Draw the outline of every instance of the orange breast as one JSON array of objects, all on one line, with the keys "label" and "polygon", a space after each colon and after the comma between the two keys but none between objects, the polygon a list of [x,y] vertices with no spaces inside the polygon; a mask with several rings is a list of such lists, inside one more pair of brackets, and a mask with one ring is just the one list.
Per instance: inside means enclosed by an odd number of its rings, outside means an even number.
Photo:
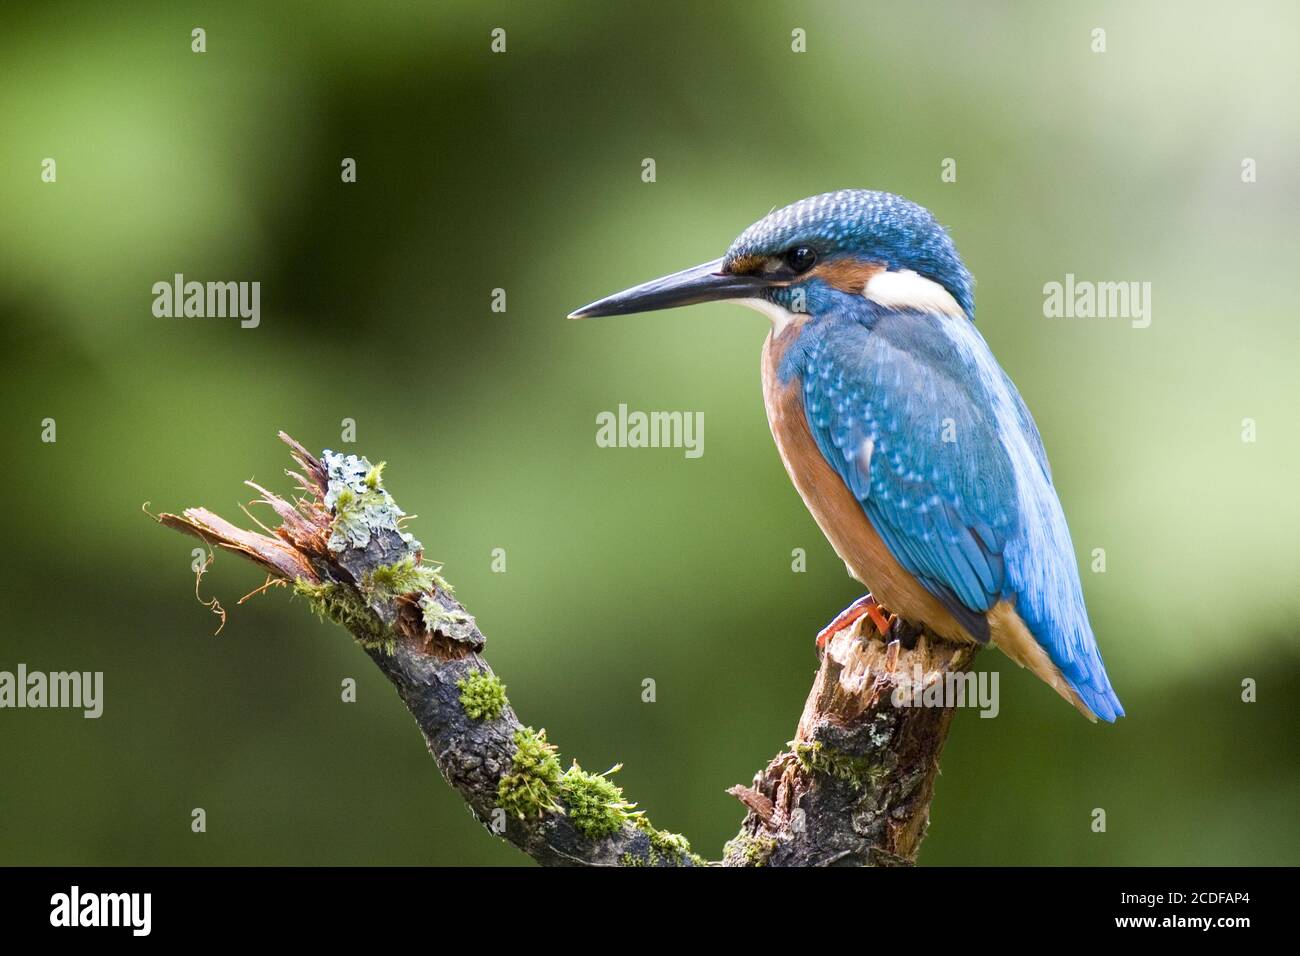
[{"label": "orange breast", "polygon": [[772,434],[785,467],[809,511],[853,577],[865,585],[881,604],[910,622],[924,626],[937,635],[955,640],[973,639],[933,595],[893,558],[848,487],[823,457],[809,429],[803,406],[800,379],[794,378],[783,386],[776,375],[782,356],[797,336],[801,322],[790,322],[779,334],[769,334],[763,348],[762,379],[765,405]]}]

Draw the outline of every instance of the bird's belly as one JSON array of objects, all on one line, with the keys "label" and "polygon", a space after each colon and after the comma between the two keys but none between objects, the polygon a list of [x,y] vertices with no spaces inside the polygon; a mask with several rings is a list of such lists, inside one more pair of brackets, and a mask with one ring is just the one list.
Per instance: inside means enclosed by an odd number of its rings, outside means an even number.
[{"label": "bird's belly", "polygon": [[881,604],[911,623],[925,626],[933,633],[952,640],[974,640],[938,600],[901,566],[889,551],[849,488],[823,457],[809,429],[802,402],[801,381],[796,377],[783,384],[778,380],[779,348],[769,335],[763,355],[763,391],[768,420],[780,457],[806,506],[852,576],[867,586]]}]

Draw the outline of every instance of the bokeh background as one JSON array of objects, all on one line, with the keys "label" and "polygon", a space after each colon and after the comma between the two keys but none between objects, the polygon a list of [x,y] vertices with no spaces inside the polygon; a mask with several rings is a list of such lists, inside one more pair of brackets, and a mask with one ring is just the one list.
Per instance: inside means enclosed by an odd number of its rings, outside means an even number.
[{"label": "bokeh background", "polygon": [[[1094,727],[997,653],[980,662],[1002,672],[1001,716],[957,715],[921,860],[930,864],[1300,864],[1300,696],[1295,265],[1300,125],[1293,43],[1300,17],[1293,4],[1091,4],[305,3],[166,3],[6,6],[0,31],[0,390],[8,437],[0,668],[104,670],[105,713],[0,711],[0,862],[14,864],[526,864],[526,859],[479,828],[439,777],[407,713],[358,648],[280,591],[233,606],[262,576],[222,555],[201,587],[233,611],[224,631],[195,599],[189,541],[142,514],[202,503],[237,518],[246,477],[284,489],[281,427],[315,448],[340,446],[340,421],[357,421],[354,451],[388,461],[387,483],[489,637],[488,655],[520,713],[591,770],[624,761],[619,779],[652,818],[716,858],[742,814],[723,788],[749,779],[791,735],[815,668],[812,635],[858,592],[789,485],[768,435],[758,385],[763,319],[727,303],[622,320],[566,323],[565,313],[609,291],[719,255],[737,232],[777,204],[854,185],[896,191],[936,211],[976,274],[979,326],[1039,420],[1074,536],[1094,625],[1128,719]],[[262,282],[262,325],[153,317],[151,285],[174,275]],[[705,412],[705,454],[596,448],[595,415],[618,406]],[[1153,322],[1044,319],[1042,286],[1070,272],[1082,279],[1152,282]],[[190,833],[191,808],[206,808],[208,833]],[[359,681],[358,703],[339,701],[345,676]],[[340,182],[342,158],[358,160],[358,182]],[[191,28],[207,30],[207,53],[191,53]],[[791,573],[791,549],[807,549],[807,573]],[[1095,547],[1106,549],[1106,573],[1086,571]],[[1241,703],[1242,679],[1258,681],[1258,703]],[[57,419],[57,443],[39,441],[43,418]],[[57,159],[57,183],[40,181],[42,158]],[[507,53],[489,52],[494,27],[507,30]],[[939,181],[944,157],[958,160],[957,182]],[[506,549],[507,573],[490,571],[491,549]],[[1242,159],[1257,160],[1258,182],[1241,182]],[[489,310],[495,287],[507,289],[507,313]],[[1091,52],[1092,28],[1107,30],[1107,52]],[[807,53],[791,52],[792,29],[807,30]],[[657,183],[640,180],[645,157],[657,161]],[[645,677],[657,681],[657,703],[640,700]],[[1256,420],[1258,441],[1242,442],[1242,419]],[[1107,833],[1089,828],[1097,807],[1107,810]]]}]

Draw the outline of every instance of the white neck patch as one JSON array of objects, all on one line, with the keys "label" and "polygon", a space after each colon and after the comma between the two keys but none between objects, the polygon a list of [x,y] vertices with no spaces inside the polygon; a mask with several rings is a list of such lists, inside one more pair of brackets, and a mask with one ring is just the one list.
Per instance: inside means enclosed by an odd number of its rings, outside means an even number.
[{"label": "white neck patch", "polygon": [[864,297],[882,306],[898,309],[907,308],[965,318],[965,313],[950,293],[940,284],[924,277],[911,270],[878,272],[866,284],[863,291]]}]

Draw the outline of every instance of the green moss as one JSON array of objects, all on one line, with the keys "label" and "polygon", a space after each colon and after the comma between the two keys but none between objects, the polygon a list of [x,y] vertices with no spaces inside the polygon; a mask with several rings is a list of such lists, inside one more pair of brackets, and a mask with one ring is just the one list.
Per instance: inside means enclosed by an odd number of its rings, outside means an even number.
[{"label": "green moss", "polygon": [[851,783],[859,789],[867,789],[877,784],[885,771],[867,758],[844,754],[826,747],[819,741],[811,743],[800,743],[795,746],[794,755],[805,771],[829,776]]},{"label": "green moss", "polygon": [[645,858],[629,852],[620,855],[622,865],[680,865],[687,860],[701,867],[708,864],[691,850],[689,842],[684,836],[655,829],[635,806],[624,798],[623,790],[608,778],[622,767],[618,764],[602,775],[585,772],[575,761],[569,770],[561,772],[556,748],[546,740],[545,732],[524,728],[514,733],[516,751],[512,758],[512,769],[498,783],[498,805],[523,819],[541,817],[548,812],[566,814],[576,830],[586,838],[594,840],[613,835],[630,823],[646,834],[650,846]]},{"label": "green moss", "polygon": [[731,859],[738,859],[744,866],[757,867],[766,866],[776,847],[776,839],[771,837],[758,837],[745,834],[741,834],[729,841],[724,848],[724,856]]},{"label": "green moss", "polygon": [[647,837],[650,843],[651,864],[658,864],[657,856],[666,857],[672,865],[680,865],[683,859],[688,860],[697,866],[706,866],[707,862],[692,850],[689,840],[683,835],[655,829],[644,815],[638,815],[633,822]]},{"label": "green moss", "polygon": [[468,717],[477,720],[496,720],[501,714],[507,701],[505,687],[496,675],[486,671],[474,670],[455,685],[461,690],[459,699]]},{"label": "green moss", "polygon": [[391,654],[395,646],[394,635],[362,600],[355,590],[338,582],[328,581],[317,584],[299,577],[293,584],[294,593],[306,599],[314,612],[323,620],[331,621],[345,627],[363,647],[372,648],[381,647]]},{"label": "green moss", "polygon": [[372,491],[377,491],[382,490],[382,472],[386,466],[386,462],[379,462],[368,470],[363,480],[365,487]]},{"label": "green moss", "polygon": [[557,801],[562,773],[555,747],[546,740],[545,730],[535,731],[530,728],[522,728],[513,734],[516,750],[512,758],[512,772],[503,776],[498,783],[498,805],[509,813],[513,813],[521,819],[542,817],[546,812],[564,812]]},{"label": "green moss", "polygon": [[401,560],[389,565],[380,565],[364,575],[360,586],[372,601],[389,601],[405,595],[427,590],[433,586],[435,574],[432,568],[416,563],[414,555],[408,555]]},{"label": "green moss", "polygon": [[596,839],[617,832],[626,821],[642,816],[635,806],[624,799],[622,790],[608,778],[621,767],[617,765],[605,774],[594,774],[584,771],[575,761],[570,769],[563,774],[560,780],[561,792],[571,821],[577,830],[589,839]]}]

